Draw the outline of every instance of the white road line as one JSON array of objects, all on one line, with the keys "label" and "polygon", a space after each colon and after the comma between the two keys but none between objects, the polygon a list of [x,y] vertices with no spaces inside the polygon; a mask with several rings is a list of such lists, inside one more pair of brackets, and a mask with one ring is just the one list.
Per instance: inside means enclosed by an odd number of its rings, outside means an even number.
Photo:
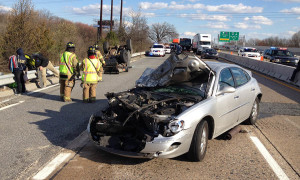
[{"label": "white road line", "polygon": [[20,104],[26,101],[20,101],[17,103],[13,104],[0,108],[0,111],[6,109]]},{"label": "white road line", "polygon": [[266,160],[272,169],[280,180],[289,180],[289,178],[287,176],[278,164],[273,158],[264,146],[257,137],[251,136],[250,137],[251,139],[256,146],[257,148]]},{"label": "white road line", "polygon": [[13,99],[7,99],[5,100],[4,100],[1,102],[0,103],[4,103],[9,101]]},{"label": "white road line", "polygon": [[297,128],[300,129],[300,126],[294,122],[287,118],[284,119],[287,121]]},{"label": "white road line", "polygon": [[47,89],[53,87],[57,86],[60,84],[56,84],[43,88],[39,89],[35,91],[30,92],[26,93],[29,95],[34,93],[37,92]]},{"label": "white road line", "polygon": [[50,162],[40,171],[32,178],[35,180],[39,180],[46,179],[57,167],[71,156],[71,153],[60,153],[59,155]]}]

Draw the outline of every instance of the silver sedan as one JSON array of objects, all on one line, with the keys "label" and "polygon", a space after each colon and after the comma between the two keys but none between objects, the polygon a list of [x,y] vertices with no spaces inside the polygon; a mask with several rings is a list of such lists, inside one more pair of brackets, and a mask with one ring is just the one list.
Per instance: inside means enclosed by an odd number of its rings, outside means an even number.
[{"label": "silver sedan", "polygon": [[172,53],[169,58],[156,69],[146,69],[142,76],[136,82],[136,87],[127,91],[115,93],[106,93],[109,105],[97,115],[92,115],[87,128],[91,138],[99,148],[108,152],[128,157],[147,158],[152,158],[156,157],[165,158],[171,158],[185,154],[193,161],[200,161],[204,158],[207,149],[208,139],[215,138],[234,127],[243,122],[254,125],[258,119],[259,105],[262,94],[257,82],[252,76],[251,72],[239,66],[231,64],[214,62],[205,62],[194,56],[178,56]]}]

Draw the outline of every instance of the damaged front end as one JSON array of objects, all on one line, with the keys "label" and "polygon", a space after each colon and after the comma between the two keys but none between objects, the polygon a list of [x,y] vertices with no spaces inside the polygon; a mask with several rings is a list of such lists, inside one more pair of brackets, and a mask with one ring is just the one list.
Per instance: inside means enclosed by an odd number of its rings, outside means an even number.
[{"label": "damaged front end", "polygon": [[[146,157],[150,158],[159,156],[169,158],[185,153],[189,147],[189,143],[187,139],[191,140],[193,133],[184,133],[185,127],[185,121],[177,118],[179,115],[207,97],[207,89],[210,89],[209,81],[211,73],[206,64],[196,57],[186,57],[181,59],[173,54],[162,64],[156,69],[146,69],[142,76],[136,82],[136,88],[127,91],[116,93],[107,93],[106,96],[110,105],[98,116],[92,116],[88,126],[88,130],[92,139],[100,148],[109,152],[125,156],[134,157]],[[174,153],[175,149],[180,151]],[[183,149],[178,148],[180,145]]]},{"label": "damaged front end", "polygon": [[[122,151],[134,152],[137,153],[143,150],[147,142],[152,142],[157,136],[169,137],[174,135],[184,128],[184,121],[175,119],[178,115],[196,103],[201,99],[201,96],[190,90],[179,87],[170,87],[166,88],[136,88],[129,91],[118,93],[110,93],[106,94],[109,102],[109,107],[102,111],[102,115],[98,116],[93,116],[90,121],[90,133],[93,140],[101,147]],[[175,96],[169,95],[175,91],[184,92],[185,96]],[[190,97],[186,96],[186,93],[190,93]]]}]

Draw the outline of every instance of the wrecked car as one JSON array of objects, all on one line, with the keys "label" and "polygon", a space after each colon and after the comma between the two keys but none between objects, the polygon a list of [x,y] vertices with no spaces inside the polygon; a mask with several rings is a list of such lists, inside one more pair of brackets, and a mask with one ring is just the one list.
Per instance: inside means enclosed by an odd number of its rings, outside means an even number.
[{"label": "wrecked car", "polygon": [[128,157],[145,158],[172,158],[186,153],[191,161],[201,161],[205,156],[209,139],[215,138],[239,124],[245,121],[249,124],[255,124],[257,120],[259,111],[259,105],[262,95],[256,79],[253,78],[251,72],[233,64],[214,62],[205,62],[194,56],[177,55],[172,53],[170,57],[156,69],[146,69],[142,75],[136,82],[136,87],[127,91],[115,93],[107,93],[108,105],[99,115],[91,115],[87,129],[91,138],[99,148],[108,152]]}]

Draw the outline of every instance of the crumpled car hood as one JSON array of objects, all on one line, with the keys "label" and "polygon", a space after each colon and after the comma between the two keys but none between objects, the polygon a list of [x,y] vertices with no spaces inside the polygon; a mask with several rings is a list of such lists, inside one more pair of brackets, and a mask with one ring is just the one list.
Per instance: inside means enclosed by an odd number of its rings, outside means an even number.
[{"label": "crumpled car hood", "polygon": [[201,74],[207,74],[211,71],[210,67],[206,63],[195,56],[189,56],[181,55],[183,56],[178,56],[172,53],[168,59],[156,69],[147,68],[142,75],[136,82],[136,87],[150,87],[165,86],[187,82],[197,77]]}]

